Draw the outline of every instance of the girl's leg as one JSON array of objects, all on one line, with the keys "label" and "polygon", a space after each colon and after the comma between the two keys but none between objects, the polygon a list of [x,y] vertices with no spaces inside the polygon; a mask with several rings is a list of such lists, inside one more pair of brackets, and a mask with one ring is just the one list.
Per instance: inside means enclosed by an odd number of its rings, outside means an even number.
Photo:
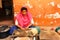
[{"label": "girl's leg", "polygon": [[38,26],[34,26],[32,25],[28,28],[36,28],[38,31],[38,35],[40,32],[40,27]]},{"label": "girl's leg", "polygon": [[15,31],[13,30],[17,30],[17,25],[16,27],[15,25],[11,27],[9,31],[9,34],[11,34]]}]

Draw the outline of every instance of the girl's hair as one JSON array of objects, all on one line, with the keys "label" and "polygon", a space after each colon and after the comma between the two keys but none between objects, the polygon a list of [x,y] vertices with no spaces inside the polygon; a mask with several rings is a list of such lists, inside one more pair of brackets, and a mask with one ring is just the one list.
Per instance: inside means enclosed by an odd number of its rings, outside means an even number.
[{"label": "girl's hair", "polygon": [[27,12],[27,8],[26,7],[22,7],[21,10],[21,11],[26,10]]}]

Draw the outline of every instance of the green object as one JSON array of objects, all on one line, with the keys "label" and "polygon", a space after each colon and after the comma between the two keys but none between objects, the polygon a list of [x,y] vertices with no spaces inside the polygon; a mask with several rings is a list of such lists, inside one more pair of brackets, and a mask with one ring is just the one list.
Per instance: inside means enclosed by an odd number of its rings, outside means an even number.
[{"label": "green object", "polygon": [[55,31],[58,32],[59,29],[60,31],[60,27],[57,27]]},{"label": "green object", "polygon": [[35,27],[38,31],[38,35],[40,32],[40,27],[38,26],[36,27]]}]

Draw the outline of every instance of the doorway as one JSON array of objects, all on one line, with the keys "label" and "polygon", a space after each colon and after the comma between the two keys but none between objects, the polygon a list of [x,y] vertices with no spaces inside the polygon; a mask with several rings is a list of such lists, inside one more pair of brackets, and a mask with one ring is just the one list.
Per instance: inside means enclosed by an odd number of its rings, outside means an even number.
[{"label": "doorway", "polygon": [[7,23],[8,24],[9,23],[10,25],[11,21],[13,22],[14,17],[13,13],[14,15],[13,8],[13,0],[2,0],[2,11],[1,9],[2,12],[0,14],[0,23],[1,21],[0,25],[3,24],[5,25]]}]

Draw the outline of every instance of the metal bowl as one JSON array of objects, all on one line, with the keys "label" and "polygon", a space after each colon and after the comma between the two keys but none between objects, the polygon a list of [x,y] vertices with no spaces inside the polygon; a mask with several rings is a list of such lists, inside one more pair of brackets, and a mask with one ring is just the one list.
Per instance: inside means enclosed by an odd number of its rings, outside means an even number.
[{"label": "metal bowl", "polygon": [[0,39],[5,38],[9,36],[9,30],[10,28],[6,25],[2,25],[4,26],[0,26]]}]

